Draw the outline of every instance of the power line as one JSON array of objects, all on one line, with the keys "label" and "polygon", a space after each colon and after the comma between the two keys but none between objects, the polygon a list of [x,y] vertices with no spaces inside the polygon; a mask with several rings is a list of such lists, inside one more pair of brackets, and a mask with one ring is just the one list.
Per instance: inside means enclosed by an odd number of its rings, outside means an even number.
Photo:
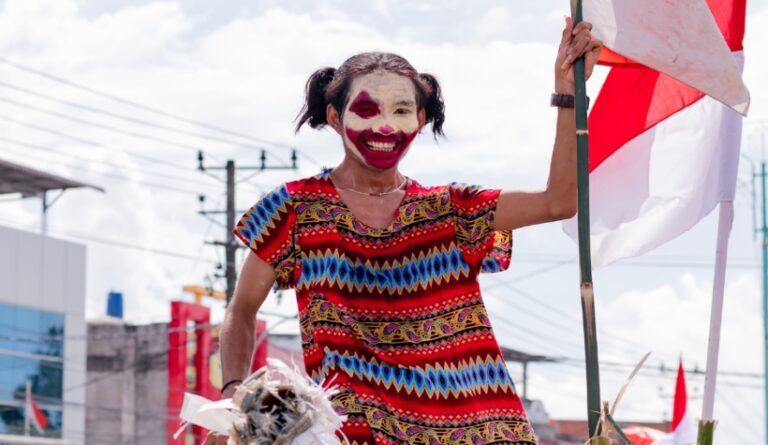
[{"label": "power line", "polygon": [[80,124],[133,137],[168,145],[182,149],[195,151],[199,151],[199,146],[193,146],[136,132],[79,118],[56,112],[2,97],[0,97],[0,102],[4,102],[15,106],[45,114]]},{"label": "power line", "polygon": [[[217,265],[216,261],[204,259],[200,260],[198,256],[166,250],[128,243],[122,241],[72,233],[56,231],[57,232],[49,232],[50,234],[61,237],[100,244],[121,248],[129,249],[152,254],[177,258],[182,259],[208,262]],[[33,226],[20,226],[13,222],[6,220],[0,219],[5,224],[10,224],[7,226],[23,230]]]},{"label": "power line", "polygon": [[87,174],[98,176],[109,179],[117,180],[144,186],[156,189],[169,191],[199,197],[201,193],[195,190],[180,188],[164,184],[149,182],[107,172],[99,172],[93,171],[83,166],[77,164],[67,163],[59,161],[54,161],[28,154],[24,154],[19,156],[36,159],[81,171]]},{"label": "power line", "polygon": [[[646,255],[642,259],[628,260],[622,260],[611,264],[611,267],[617,266],[626,267],[673,267],[696,268],[714,268],[714,263],[709,256],[688,256]],[[577,261],[573,255],[550,253],[544,254],[527,252],[523,253],[518,252],[514,261],[516,263],[552,263],[562,261]],[[753,258],[731,258],[727,267],[742,268],[749,268],[749,269],[761,267],[759,263],[748,262]]]},{"label": "power line", "polygon": [[[264,144],[267,144],[283,148],[296,149],[294,147],[281,143],[259,138],[246,134],[185,117],[131,100],[98,90],[92,88],[46,72],[22,65],[11,61],[0,56],[0,62],[19,70],[39,76],[92,94],[112,100],[116,102],[179,121],[194,125],[211,130]],[[272,152],[270,155],[277,157]]]},{"label": "power line", "polygon": [[188,171],[190,167],[170,162],[166,160],[145,155],[124,149],[112,148],[104,144],[64,133],[45,127],[18,120],[8,116],[0,115],[0,120],[12,123],[42,132],[50,134],[69,140],[82,144],[94,147],[110,149],[121,152],[134,157],[150,162]]},{"label": "power line", "polygon": [[[75,155],[70,153],[39,145],[22,142],[0,136],[0,142],[34,149],[35,150],[44,151],[68,158],[73,159],[91,164],[96,164],[113,167],[122,171],[132,171],[142,173],[148,175],[180,182],[189,183],[191,179],[147,170],[143,168],[137,168],[132,166],[128,166],[105,160],[97,160]],[[109,177],[113,179],[120,179],[131,182],[141,183],[139,180],[96,171],[92,171],[75,164],[65,164],[58,161],[54,161],[57,163],[86,171],[96,175],[110,175]],[[50,159],[44,157],[31,155],[27,152],[21,152],[15,151],[8,146],[5,150],[12,150],[16,155],[49,162],[55,162]],[[206,185],[206,187],[212,187],[212,185]],[[156,184],[149,186],[155,186]]]},{"label": "power line", "polygon": [[[732,403],[730,399],[731,394],[718,388],[716,392],[719,398],[729,409],[733,415],[729,417],[735,417],[742,429],[749,431],[757,437],[761,436],[759,431],[755,428],[754,424],[745,420],[749,417],[744,415],[744,413],[741,408],[743,408],[743,404],[737,403]],[[741,443],[747,443],[746,441]]]},{"label": "power line", "polygon": [[94,107],[62,99],[42,93],[38,92],[0,81],[0,87],[2,87],[65,105],[93,113],[100,114],[140,125],[197,138],[230,145],[261,150],[262,146],[249,145],[232,139],[228,139],[168,126],[122,114],[116,113],[106,109]]},{"label": "power line", "polygon": [[[564,312],[560,309],[552,306],[544,302],[542,298],[538,298],[514,286],[510,282],[501,281],[499,278],[493,277],[491,278],[497,281],[496,287],[501,286],[521,296],[531,302],[545,309],[551,313],[555,314],[571,322],[581,322],[573,316]],[[615,348],[621,349],[628,353],[628,350],[623,347],[628,346],[635,348],[633,352],[646,353],[648,346],[637,342],[633,340],[618,336],[608,329],[602,327],[598,329],[600,334],[604,337],[601,343],[613,344]],[[615,346],[619,343],[623,344],[620,346]],[[483,288],[484,291],[489,288]]]}]

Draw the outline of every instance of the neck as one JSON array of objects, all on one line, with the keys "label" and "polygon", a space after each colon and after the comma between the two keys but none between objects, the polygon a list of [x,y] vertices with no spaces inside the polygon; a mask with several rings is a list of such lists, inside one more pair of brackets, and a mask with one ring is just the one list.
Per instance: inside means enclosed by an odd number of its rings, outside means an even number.
[{"label": "neck", "polygon": [[405,177],[398,171],[397,166],[387,170],[376,170],[366,166],[362,165],[346,156],[340,165],[333,169],[333,177],[335,185],[340,188],[351,188],[361,192],[376,193],[389,191],[401,185]]}]

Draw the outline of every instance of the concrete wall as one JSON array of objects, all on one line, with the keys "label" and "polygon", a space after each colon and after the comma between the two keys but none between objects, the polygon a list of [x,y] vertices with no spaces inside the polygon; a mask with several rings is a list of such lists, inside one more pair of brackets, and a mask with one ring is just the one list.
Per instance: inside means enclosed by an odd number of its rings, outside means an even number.
[{"label": "concrete wall", "polygon": [[82,444],[85,430],[85,373],[86,365],[85,298],[85,270],[86,248],[82,245],[0,226],[0,301],[9,304],[61,313],[65,316],[64,368],[63,381],[63,438],[73,444]]},{"label": "concrete wall", "polygon": [[124,444],[129,445],[164,445],[166,441],[165,430],[167,399],[167,365],[168,343],[167,325],[163,324],[141,325],[131,326],[118,319],[105,319],[90,322],[88,326],[88,380],[94,383],[88,386],[87,397],[88,409],[86,423],[88,434],[86,438],[86,445]]}]

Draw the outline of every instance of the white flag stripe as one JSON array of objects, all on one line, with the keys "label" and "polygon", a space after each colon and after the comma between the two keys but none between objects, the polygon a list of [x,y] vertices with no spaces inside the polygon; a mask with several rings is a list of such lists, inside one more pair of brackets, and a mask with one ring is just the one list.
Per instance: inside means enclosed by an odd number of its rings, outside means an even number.
[{"label": "white flag stripe", "polygon": [[704,0],[662,0],[642,1],[590,0],[583,3],[584,20],[593,23],[593,33],[610,49],[637,62],[675,78],[730,106],[740,113],[746,115],[750,103],[749,93],[741,78],[741,71],[731,56],[731,52]]},{"label": "white flag stripe", "polygon": [[689,409],[686,411],[680,423],[674,431],[654,441],[651,445],[695,445],[697,440],[697,432]]},{"label": "white flag stripe", "polygon": [[[590,174],[590,207],[592,254],[593,266],[597,268],[619,259],[643,254],[680,235],[692,227],[721,201],[734,200],[741,134],[741,116],[710,97],[705,97],[668,118],[624,145]],[[564,222],[564,229],[572,238],[577,236],[576,218]],[[743,65],[742,52],[735,54]]]}]

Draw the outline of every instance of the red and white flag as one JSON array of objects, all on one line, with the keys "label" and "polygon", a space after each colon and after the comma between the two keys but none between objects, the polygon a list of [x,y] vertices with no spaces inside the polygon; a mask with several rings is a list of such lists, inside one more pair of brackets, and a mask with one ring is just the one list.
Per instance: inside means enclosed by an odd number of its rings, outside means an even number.
[{"label": "red and white flag", "polygon": [[[590,191],[592,260],[596,268],[619,259],[643,254],[689,230],[720,202],[734,200],[741,135],[741,113],[746,113],[749,105],[749,94],[740,77],[747,0],[647,0],[643,1],[583,0],[585,20],[592,21],[594,34],[603,40],[608,48],[601,57],[602,63],[613,65],[589,115],[590,143]],[[576,218],[564,222],[565,232],[576,239]]]},{"label": "red and white flag", "polygon": [[35,429],[39,434],[43,434],[44,430],[49,425],[49,420],[45,414],[36,403],[29,389],[29,384],[27,384],[27,388],[25,408],[25,418]]},{"label": "red and white flag", "polygon": [[696,443],[697,439],[697,435],[692,417],[687,405],[687,394],[685,377],[682,362],[680,360],[678,371],[674,399],[673,414],[670,429],[670,433],[655,441],[650,445],[692,445]]}]

